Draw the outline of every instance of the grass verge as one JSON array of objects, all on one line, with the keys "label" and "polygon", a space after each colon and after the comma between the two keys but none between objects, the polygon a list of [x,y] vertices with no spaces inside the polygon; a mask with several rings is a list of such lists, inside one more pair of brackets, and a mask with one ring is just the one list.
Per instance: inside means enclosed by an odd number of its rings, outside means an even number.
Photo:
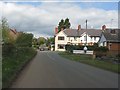
[{"label": "grass verge", "polygon": [[93,61],[93,59],[92,55],[84,55],[86,54],[82,55],[78,54],[73,54],[65,52],[59,52],[58,54],[63,57],[68,59],[71,60],[79,62],[90,65],[96,67],[107,70],[118,73],[120,73],[120,65],[119,64],[115,64],[111,62],[106,61],[102,61],[95,59]]},{"label": "grass verge", "polygon": [[17,75],[23,67],[24,66],[36,55],[37,51],[36,51],[32,48],[19,48],[15,49],[14,53],[11,53],[13,54],[5,57],[3,57],[2,62],[2,88],[8,88]]}]

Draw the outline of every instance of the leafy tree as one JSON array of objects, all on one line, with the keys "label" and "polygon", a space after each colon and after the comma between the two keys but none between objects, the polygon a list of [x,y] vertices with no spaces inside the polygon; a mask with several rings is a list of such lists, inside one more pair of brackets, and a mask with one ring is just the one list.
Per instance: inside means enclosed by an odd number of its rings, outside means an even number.
[{"label": "leafy tree", "polygon": [[71,25],[68,18],[66,18],[64,24],[65,27],[63,27],[67,29],[70,28]]},{"label": "leafy tree", "polygon": [[32,40],[32,44],[35,45],[37,45],[38,44],[37,39],[38,38],[33,38]]},{"label": "leafy tree", "polygon": [[2,28],[1,26],[2,32],[2,36],[4,44],[5,43],[9,43],[9,28],[7,20],[5,17],[2,17],[2,21],[1,19],[2,23],[1,21],[2,25]]},{"label": "leafy tree", "polygon": [[62,27],[64,30],[64,20],[62,18],[61,21],[59,23],[58,28],[58,32],[62,31],[61,30]]},{"label": "leafy tree", "polygon": [[15,44],[17,45],[15,46],[22,47],[31,47],[32,46],[32,42],[33,34],[23,33],[20,35],[19,35],[17,39]]},{"label": "leafy tree", "polygon": [[37,41],[39,45],[45,44],[46,39],[43,37],[39,37]]},{"label": "leafy tree", "polygon": [[65,29],[71,28],[70,27],[71,25],[68,18],[67,17],[64,21],[62,18],[58,25],[58,32],[60,32],[62,28]]},{"label": "leafy tree", "polygon": [[55,38],[53,37],[49,37],[51,38],[47,38],[46,42],[46,46],[50,46],[50,44],[54,44],[55,40]]}]

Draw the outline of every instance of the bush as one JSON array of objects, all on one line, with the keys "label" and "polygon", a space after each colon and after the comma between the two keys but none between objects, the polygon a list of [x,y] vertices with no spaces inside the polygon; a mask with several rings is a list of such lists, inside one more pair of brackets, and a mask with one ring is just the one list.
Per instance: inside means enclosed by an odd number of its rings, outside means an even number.
[{"label": "bush", "polygon": [[108,55],[107,54],[108,48],[106,47],[96,47],[94,50],[94,55],[95,53],[96,57],[100,57]]},{"label": "bush", "polygon": [[74,48],[73,45],[65,45],[65,47],[66,51],[72,53]]},{"label": "bush", "polygon": [[100,46],[102,47],[97,47],[93,50],[96,51],[103,52],[107,52],[109,49],[106,47],[104,47]]},{"label": "bush", "polygon": [[28,47],[24,47],[20,48],[16,48],[12,54],[13,55],[10,55],[6,57],[3,58],[2,65],[2,87],[4,88],[8,88],[8,87],[18,74],[23,67],[35,56],[37,52],[32,48]]},{"label": "bush", "polygon": [[19,47],[32,47],[32,42],[33,34],[31,34],[23,33],[19,35],[15,43],[16,46]]},{"label": "bush", "polygon": [[10,43],[6,43],[2,45],[2,56],[5,57],[3,56],[8,56],[12,54],[13,54],[13,53],[15,50],[16,49],[14,45]]},{"label": "bush", "polygon": [[[75,50],[83,50],[84,46],[78,45],[72,45],[66,44],[68,45],[65,45],[66,52],[67,51],[72,53],[74,49]],[[87,46],[88,50],[95,50],[97,47],[96,43],[95,45],[91,46]]]}]

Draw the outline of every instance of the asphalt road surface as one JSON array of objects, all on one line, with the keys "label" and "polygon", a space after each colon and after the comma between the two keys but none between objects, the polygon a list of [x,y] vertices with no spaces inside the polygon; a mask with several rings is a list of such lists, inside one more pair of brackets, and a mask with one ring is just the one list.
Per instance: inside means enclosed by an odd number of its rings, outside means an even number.
[{"label": "asphalt road surface", "polygon": [[20,74],[16,80],[11,87],[12,88],[117,88],[118,86],[118,74],[100,69],[87,65],[77,62],[65,59],[64,58],[59,56],[56,52],[44,51],[38,51],[38,53],[34,59],[28,64]]}]

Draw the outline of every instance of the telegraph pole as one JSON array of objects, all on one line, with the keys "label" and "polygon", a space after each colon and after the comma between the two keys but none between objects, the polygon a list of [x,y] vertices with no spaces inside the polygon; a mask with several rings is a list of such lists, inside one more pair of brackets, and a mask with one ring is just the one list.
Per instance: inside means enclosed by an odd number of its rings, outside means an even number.
[{"label": "telegraph pole", "polygon": [[112,23],[114,19],[111,19],[111,29],[112,27]]},{"label": "telegraph pole", "polygon": [[88,20],[86,18],[86,42],[85,47],[87,44],[87,22]]},{"label": "telegraph pole", "polygon": [[87,18],[86,21],[86,31],[85,29],[86,33],[86,37],[85,35],[86,41],[83,49],[85,54],[87,53],[87,46],[86,48],[87,44]]}]

